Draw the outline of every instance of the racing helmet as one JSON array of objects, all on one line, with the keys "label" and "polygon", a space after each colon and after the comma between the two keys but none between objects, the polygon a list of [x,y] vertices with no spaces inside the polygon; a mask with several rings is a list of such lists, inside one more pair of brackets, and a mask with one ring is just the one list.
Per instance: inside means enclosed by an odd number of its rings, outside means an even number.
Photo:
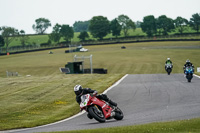
[{"label": "racing helmet", "polygon": [[190,60],[188,59],[187,58],[186,63],[190,63]]},{"label": "racing helmet", "polygon": [[77,85],[74,87],[74,91],[77,96],[81,94],[83,90],[81,85]]},{"label": "racing helmet", "polygon": [[170,58],[167,58],[167,60],[170,60]]}]

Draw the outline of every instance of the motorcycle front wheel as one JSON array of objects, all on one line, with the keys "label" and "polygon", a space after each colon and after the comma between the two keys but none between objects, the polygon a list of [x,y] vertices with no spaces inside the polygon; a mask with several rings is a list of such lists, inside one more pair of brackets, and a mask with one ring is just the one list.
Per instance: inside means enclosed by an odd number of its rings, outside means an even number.
[{"label": "motorcycle front wheel", "polygon": [[190,81],[191,83],[192,76],[193,75],[187,75],[186,77],[189,83]]},{"label": "motorcycle front wheel", "polygon": [[124,116],[122,111],[117,107],[116,106],[114,119],[118,120],[122,120]]},{"label": "motorcycle front wheel", "polygon": [[168,76],[169,74],[170,76],[171,70],[169,67],[167,70]]},{"label": "motorcycle front wheel", "polygon": [[91,106],[93,107],[89,107],[88,110],[89,113],[93,118],[101,123],[105,122],[105,120],[106,120],[104,115],[102,111],[97,108],[99,107],[95,106]]}]

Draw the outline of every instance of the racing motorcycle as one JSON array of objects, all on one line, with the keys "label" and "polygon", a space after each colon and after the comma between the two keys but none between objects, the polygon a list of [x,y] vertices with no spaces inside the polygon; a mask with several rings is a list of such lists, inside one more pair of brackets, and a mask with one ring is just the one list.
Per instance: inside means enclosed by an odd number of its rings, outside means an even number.
[{"label": "racing motorcycle", "polygon": [[117,107],[115,107],[109,104],[108,102],[98,99],[95,95],[91,94],[86,94],[82,96],[81,97],[80,109],[82,110],[86,110],[84,111],[88,112],[88,116],[91,120],[93,118],[101,123],[105,122],[106,120],[114,118],[114,119],[118,120],[122,120],[124,116],[122,111]]},{"label": "racing motorcycle", "polygon": [[191,83],[191,79],[193,78],[193,75],[194,71],[192,66],[188,66],[187,68],[186,66],[185,73],[186,77],[189,83],[190,81]]},{"label": "racing motorcycle", "polygon": [[165,67],[165,69],[168,74],[169,76],[172,70],[172,64],[166,64]]}]

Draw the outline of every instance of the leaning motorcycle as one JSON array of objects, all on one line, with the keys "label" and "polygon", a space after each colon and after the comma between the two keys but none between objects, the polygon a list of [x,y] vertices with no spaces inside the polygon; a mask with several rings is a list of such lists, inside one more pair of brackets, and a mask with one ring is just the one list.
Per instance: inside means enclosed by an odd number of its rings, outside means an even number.
[{"label": "leaning motorcycle", "polygon": [[99,99],[94,95],[90,94],[86,94],[82,96],[81,97],[80,109],[83,110],[84,110],[89,113],[88,114],[90,119],[94,118],[96,120],[102,123],[105,122],[105,121],[113,118],[117,120],[122,120],[124,116],[122,111],[118,108],[120,107],[115,107],[111,105],[107,102]]},{"label": "leaning motorcycle", "polygon": [[169,76],[172,71],[172,64],[166,64],[165,67],[165,69],[168,74]]},{"label": "leaning motorcycle", "polygon": [[194,71],[192,66],[188,66],[187,68],[186,66],[185,73],[186,77],[189,83],[190,81],[191,83],[191,79],[193,78],[193,75]]}]

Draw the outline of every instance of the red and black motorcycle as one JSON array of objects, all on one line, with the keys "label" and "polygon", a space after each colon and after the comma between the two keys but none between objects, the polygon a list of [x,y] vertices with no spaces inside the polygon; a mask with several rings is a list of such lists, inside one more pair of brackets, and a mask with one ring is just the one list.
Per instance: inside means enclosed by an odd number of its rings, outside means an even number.
[{"label": "red and black motorcycle", "polygon": [[101,123],[106,121],[106,120],[114,118],[114,119],[118,120],[122,120],[124,116],[122,111],[117,107],[115,107],[111,105],[107,102],[99,99],[94,95],[90,94],[86,94],[86,95],[81,96],[81,100],[80,107],[81,110],[86,110],[84,111],[88,112],[89,118],[93,118]]}]

